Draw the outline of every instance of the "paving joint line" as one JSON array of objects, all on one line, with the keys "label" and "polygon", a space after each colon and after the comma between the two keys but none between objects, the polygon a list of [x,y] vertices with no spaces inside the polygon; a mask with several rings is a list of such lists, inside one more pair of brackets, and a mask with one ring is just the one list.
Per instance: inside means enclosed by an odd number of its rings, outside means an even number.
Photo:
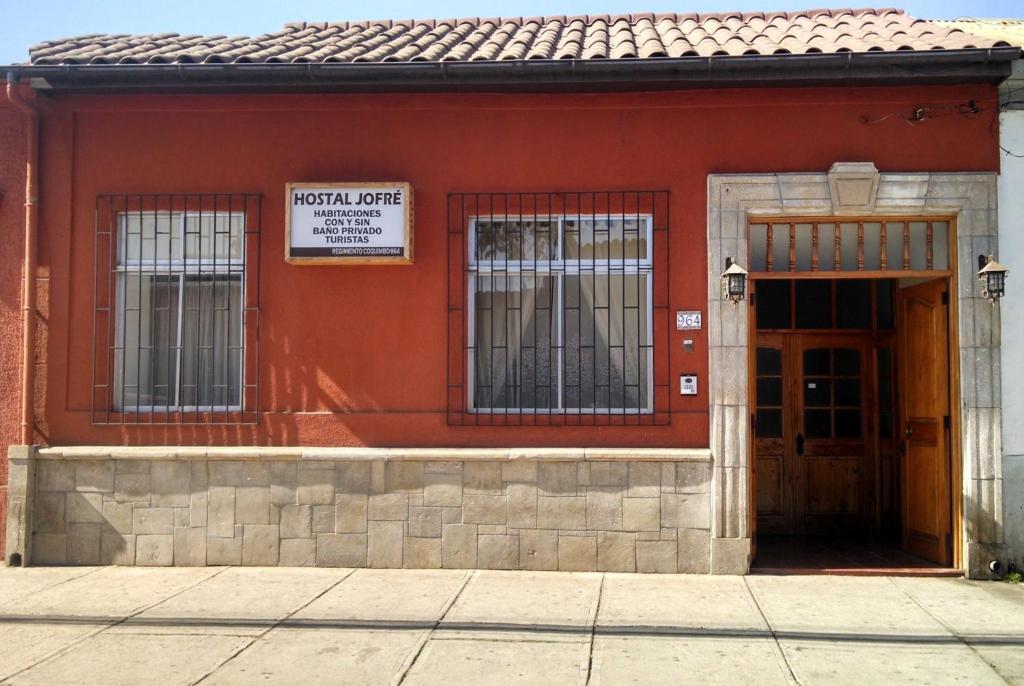
[{"label": "paving joint line", "polygon": [[57,582],[51,585],[28,593],[18,599],[13,599],[9,602],[0,603],[0,611],[5,606],[13,603],[20,599],[28,598],[36,595],[56,588],[63,585],[93,575],[110,567],[95,567],[95,568]]},{"label": "paving joint line", "polygon": [[[67,653],[79,645],[110,629],[120,625],[137,616],[213,578],[226,571],[229,567],[223,567],[215,572],[182,587],[176,591],[152,603],[145,605],[117,620],[89,632],[68,644],[42,656],[31,664],[13,673],[0,677],[3,683],[7,683],[11,679],[51,660]],[[87,573],[74,578],[82,578],[91,574]],[[111,567],[101,567],[96,570],[101,571]]]},{"label": "paving joint line", "polygon": [[444,607],[440,616],[426,633],[404,664],[391,682],[392,686],[399,686],[403,684],[439,625],[444,621],[471,581],[478,576],[480,570],[473,570],[464,574],[462,582],[458,589],[451,596]]},{"label": "paving joint line", "polygon": [[596,638],[597,625],[600,614],[601,603],[603,598],[603,592],[605,581],[607,574],[602,573],[600,579],[596,606],[594,611],[594,615],[589,638],[589,644],[586,677],[583,683],[589,686],[592,676],[595,636]]},{"label": "paving joint line", "polygon": [[924,612],[957,639],[961,644],[965,646],[983,663],[987,666],[1001,679],[1008,685],[1013,683],[997,669],[995,665],[990,662],[981,655],[972,644],[967,641],[952,627],[922,604],[918,599],[892,577],[886,577],[894,586]]},{"label": "paving joint line", "polygon": [[768,629],[778,654],[781,658],[789,678],[791,682],[799,685],[803,683],[797,676],[779,639],[776,630],[768,618],[749,583],[749,577],[745,575],[741,578],[748,594],[755,607]]},{"label": "paving joint line", "polygon": [[290,618],[347,580],[355,573],[356,569],[352,568],[339,579],[325,588],[291,611],[274,621],[249,641],[233,652],[225,659],[195,681],[189,683],[194,686],[206,680],[256,643],[270,632]]}]

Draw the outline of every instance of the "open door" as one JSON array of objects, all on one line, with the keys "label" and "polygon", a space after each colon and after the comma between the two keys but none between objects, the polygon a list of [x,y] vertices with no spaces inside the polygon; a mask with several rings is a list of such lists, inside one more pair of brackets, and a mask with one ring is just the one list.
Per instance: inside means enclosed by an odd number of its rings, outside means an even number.
[{"label": "open door", "polygon": [[949,417],[950,411],[949,391],[948,288],[946,279],[938,279],[900,289],[898,311],[900,434],[902,501],[902,538],[905,551],[948,567],[952,561],[951,482]]}]

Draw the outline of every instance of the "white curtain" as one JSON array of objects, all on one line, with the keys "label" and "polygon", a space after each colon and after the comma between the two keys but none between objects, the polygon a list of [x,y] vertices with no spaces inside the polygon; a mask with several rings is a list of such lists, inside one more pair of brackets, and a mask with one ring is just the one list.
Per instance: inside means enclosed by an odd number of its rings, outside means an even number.
[{"label": "white curtain", "polygon": [[126,273],[119,276],[119,311],[122,315],[117,319],[116,343],[114,408],[123,410],[146,407],[173,407],[175,403],[175,381],[177,374],[177,337],[179,290],[179,280],[177,276]]},{"label": "white curtain", "polygon": [[186,276],[183,296],[181,405],[186,406],[219,407],[240,405],[241,373],[241,281],[235,277]]},{"label": "white curtain", "polygon": [[605,274],[597,273],[566,277],[565,294],[566,309],[565,404],[566,408],[635,410],[648,408],[647,372],[648,368],[647,293],[646,274]]},{"label": "white curtain", "polygon": [[557,361],[554,345],[556,321],[554,290],[551,276],[500,273],[476,277],[475,296],[474,407],[481,409],[509,409],[550,408],[557,405],[557,382],[552,373]]}]

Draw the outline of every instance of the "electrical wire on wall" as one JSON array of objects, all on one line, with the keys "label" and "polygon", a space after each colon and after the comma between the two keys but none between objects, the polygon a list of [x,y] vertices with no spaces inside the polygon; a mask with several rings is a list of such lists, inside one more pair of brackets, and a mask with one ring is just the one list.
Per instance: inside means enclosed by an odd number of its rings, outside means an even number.
[{"label": "electrical wire on wall", "polygon": [[[929,120],[944,116],[958,115],[968,119],[973,119],[982,115],[986,108],[982,107],[977,100],[971,99],[964,103],[940,105],[925,105],[914,108],[910,113],[892,112],[876,118],[871,118],[863,114],[859,119],[862,124],[869,125],[879,124],[889,120],[900,120],[912,126],[921,124]],[[997,112],[1004,111],[1015,105],[1024,105],[1024,99],[1013,99],[1017,93],[1024,93],[1024,87],[1010,90],[1006,99],[998,102]],[[1011,157],[1024,159],[1024,154],[1014,152],[999,144],[1001,152]],[[995,126],[998,121],[998,116],[992,118],[989,128],[991,133],[995,136]]]},{"label": "electrical wire on wall", "polygon": [[924,105],[914,108],[910,113],[892,112],[881,117],[872,119],[865,115],[860,116],[861,123],[868,125],[878,124],[890,119],[902,120],[913,127],[929,120],[945,116],[958,115],[971,120],[978,117],[986,110],[979,105],[977,101],[972,99],[964,103],[937,105]]},{"label": "electrical wire on wall", "polygon": [[1018,94],[1024,94],[1024,86],[1020,87],[1010,88],[1006,95],[1007,99],[1000,102],[1000,111],[1011,105],[1024,105],[1024,100],[1016,99]]},{"label": "electrical wire on wall", "polygon": [[[999,105],[999,111],[1002,112],[1019,107],[1024,107],[1024,99],[1019,99],[1019,94],[1024,94],[1024,87],[1011,88],[1006,95],[1006,99],[1001,101]],[[1020,159],[1024,159],[1024,153],[1017,153],[1010,150],[1000,144],[1000,150],[1008,156]]]}]

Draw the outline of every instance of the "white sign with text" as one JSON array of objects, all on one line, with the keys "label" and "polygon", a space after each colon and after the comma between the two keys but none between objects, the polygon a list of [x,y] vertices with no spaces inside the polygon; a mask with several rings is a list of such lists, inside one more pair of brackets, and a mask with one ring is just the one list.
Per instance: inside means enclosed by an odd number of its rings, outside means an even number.
[{"label": "white sign with text", "polygon": [[287,183],[286,240],[286,261],[296,263],[312,262],[335,263],[412,263],[412,193],[410,184],[402,182],[387,183]]}]

